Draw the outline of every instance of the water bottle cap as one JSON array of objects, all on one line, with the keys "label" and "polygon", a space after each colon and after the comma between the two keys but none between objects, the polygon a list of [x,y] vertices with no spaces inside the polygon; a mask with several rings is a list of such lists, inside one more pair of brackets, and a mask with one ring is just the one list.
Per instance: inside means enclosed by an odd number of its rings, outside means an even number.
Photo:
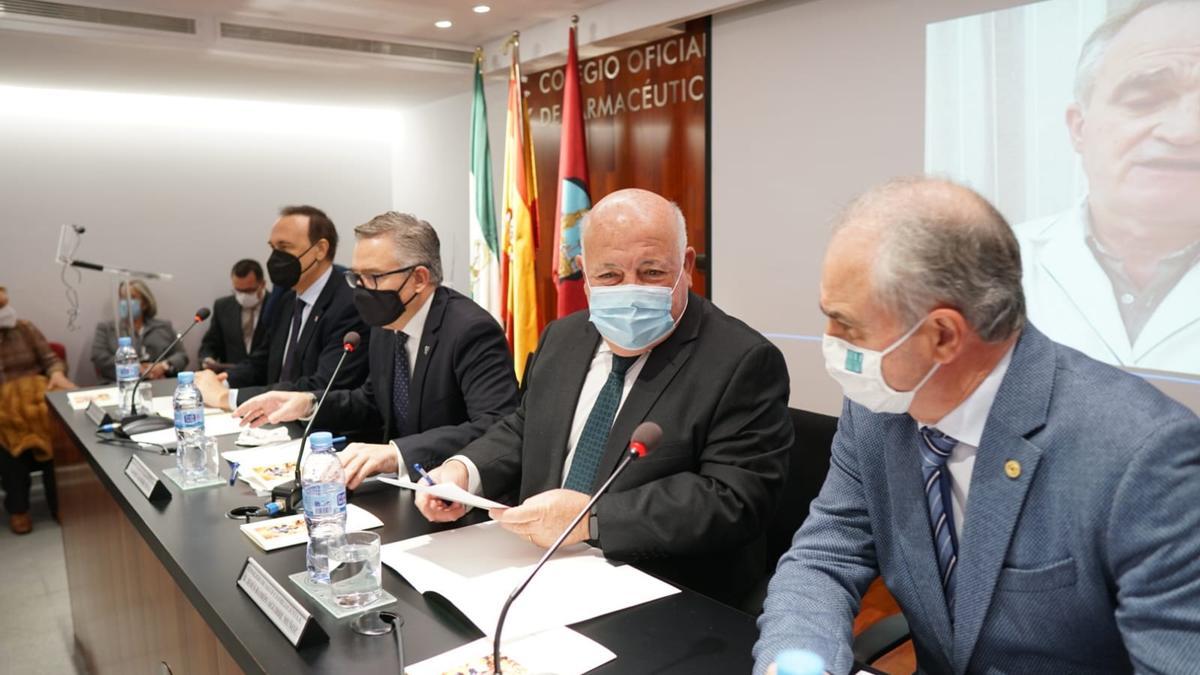
[{"label": "water bottle cap", "polygon": [[132,346],[132,338],[129,336],[123,336],[118,338],[118,347],[127,347]]},{"label": "water bottle cap", "polygon": [[320,449],[332,447],[332,434],[329,432],[319,431],[317,432],[313,432],[309,437],[309,445],[311,449]]},{"label": "water bottle cap", "polygon": [[779,675],[808,675],[812,674],[819,675],[825,672],[825,665],[823,659],[812,651],[801,649],[792,649],[781,652],[776,659],[776,664]]},{"label": "water bottle cap", "polygon": [[194,371],[183,371],[178,374],[178,383],[183,384],[192,384],[194,381]]}]

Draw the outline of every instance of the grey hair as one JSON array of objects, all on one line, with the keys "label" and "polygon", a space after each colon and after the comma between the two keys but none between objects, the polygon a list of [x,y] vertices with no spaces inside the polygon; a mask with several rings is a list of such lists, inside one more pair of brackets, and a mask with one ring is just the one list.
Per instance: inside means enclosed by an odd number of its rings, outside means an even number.
[{"label": "grey hair", "polygon": [[[157,313],[157,302],[153,294],[146,283],[140,279],[132,279],[127,282],[130,295],[134,291],[141,295],[142,299],[141,308],[141,314],[146,319],[150,319],[155,317]],[[118,299],[125,299],[124,290],[118,289]],[[120,286],[125,287],[124,282]]]},{"label": "grey hair", "polygon": [[[687,225],[686,220],[681,209],[676,202],[672,201],[669,203],[674,213],[676,224],[676,238],[678,242],[678,250],[681,262],[684,259],[688,243]],[[581,219],[579,223],[580,245],[581,254],[584,251],[584,243],[587,226],[590,224],[591,213],[590,209]]]},{"label": "grey hair", "polygon": [[1097,73],[1110,44],[1126,25],[1139,15],[1155,6],[1192,0],[1141,0],[1111,15],[1095,29],[1083,44],[1076,68],[1074,91],[1076,102],[1082,106],[1086,106],[1094,90]]},{"label": "grey hair", "polygon": [[410,214],[390,211],[373,218],[369,221],[355,228],[354,232],[357,240],[391,235],[396,248],[397,257],[403,267],[421,265],[429,269],[432,280],[435,284],[441,284],[443,279],[442,264],[440,254],[440,241],[436,232],[429,223]]},{"label": "grey hair", "polygon": [[895,179],[858,197],[844,210],[835,225],[835,233],[850,228],[864,228],[879,235],[873,270],[872,288],[875,299],[909,328],[938,306],[949,306],[962,313],[968,324],[987,343],[1007,339],[1025,325],[1026,313],[1019,244],[1004,217],[988,201],[974,191],[946,180],[923,178]]}]

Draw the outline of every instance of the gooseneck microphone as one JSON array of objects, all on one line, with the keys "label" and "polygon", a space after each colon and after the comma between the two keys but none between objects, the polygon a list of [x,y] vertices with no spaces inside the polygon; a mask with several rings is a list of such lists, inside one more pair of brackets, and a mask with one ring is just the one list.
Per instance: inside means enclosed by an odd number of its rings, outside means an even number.
[{"label": "gooseneck microphone", "polygon": [[129,436],[138,433],[163,429],[173,426],[174,421],[156,414],[138,413],[137,409],[138,397],[137,393],[141,385],[152,369],[166,358],[171,351],[194,327],[207,319],[211,313],[208,307],[201,307],[195,312],[192,323],[182,332],[176,335],[175,339],[165,348],[158,355],[151,364],[140,376],[133,387],[130,404],[130,414],[120,420],[122,435]]},{"label": "gooseneck microphone", "polygon": [[338,374],[347,355],[354,352],[359,345],[361,339],[359,333],[355,331],[350,331],[343,336],[343,351],[321,396],[318,400],[303,433],[295,465],[294,480],[279,485],[272,489],[272,501],[280,506],[279,515],[295,514],[302,498],[301,464],[306,443],[319,412]]},{"label": "gooseneck microphone", "polygon": [[586,505],[575,517],[546,552],[523,582],[512,591],[503,605],[496,628],[493,647],[493,672],[497,675],[502,675],[502,670],[500,649],[502,631],[507,614],[515,599],[521,594],[544,565],[557,551],[576,526],[588,515],[597,501],[610,487],[615,480],[634,459],[644,456],[656,448],[660,442],[663,434],[662,428],[654,422],[643,422],[634,431],[624,458],[609,477],[597,490]]}]

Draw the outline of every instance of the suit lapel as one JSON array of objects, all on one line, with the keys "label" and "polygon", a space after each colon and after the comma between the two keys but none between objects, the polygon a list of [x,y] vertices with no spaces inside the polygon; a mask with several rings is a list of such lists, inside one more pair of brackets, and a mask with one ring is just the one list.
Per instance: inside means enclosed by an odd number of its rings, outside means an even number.
[{"label": "suit lapel", "polygon": [[663,343],[650,352],[638,378],[616,416],[605,446],[605,452],[599,464],[592,487],[593,491],[608,478],[623,456],[633,431],[646,417],[650,410],[682,366],[692,355],[692,344],[698,334],[702,320],[703,300],[689,293],[688,307],[674,334]]},{"label": "suit lapel", "polygon": [[916,422],[907,415],[895,415],[887,427],[885,460],[888,476],[892,478],[888,483],[895,529],[920,603],[920,614],[933,628],[933,635],[947,637],[946,641],[939,639],[937,645],[924,645],[928,649],[939,648],[948,664],[951,660],[952,643],[949,638],[953,633],[933,541],[921,467],[918,432]]},{"label": "suit lapel", "polygon": [[326,309],[331,303],[333,295],[336,291],[335,284],[338,280],[331,275],[321,292],[302,328],[300,339],[297,345],[296,367],[302,369],[301,360],[318,329],[318,325]]},{"label": "suit lapel", "polygon": [[376,340],[379,340],[378,359],[371,367],[379,372],[380,390],[376,394],[383,410],[385,442],[395,437],[397,433],[394,416],[393,390],[394,376],[394,364],[397,335],[395,331],[373,328],[371,348],[375,349]]},{"label": "suit lapel", "polygon": [[447,305],[446,290],[439,287],[430,298],[431,304],[420,339],[410,385],[410,402],[407,428],[410,433],[415,433],[420,427],[422,393],[430,360],[438,342],[438,335]]},{"label": "suit lapel", "polygon": [[279,301],[280,305],[279,310],[275,315],[274,328],[270,337],[270,348],[268,366],[268,382],[274,383],[282,379],[282,367],[284,352],[287,346],[290,329],[296,298],[294,291],[288,290]]},{"label": "suit lapel", "polygon": [[[974,465],[958,559],[954,643],[954,670],[965,673],[994,595],[996,584],[1030,486],[1033,481],[1042,453],[1040,448],[1027,440],[1027,436],[1044,426],[1047,417],[1055,370],[1054,345],[1031,326],[1027,326],[1018,344],[987,420]],[[1011,476],[1009,462],[1016,462],[1019,469],[1015,478]]]},{"label": "suit lapel", "polygon": [[[579,330],[561,340],[567,353],[561,359],[561,363],[554,365],[553,371],[538,373],[542,378],[555,377],[546,388],[551,394],[545,409],[527,415],[544,413],[544,421],[538,426],[544,429],[549,456],[541,470],[546,472],[543,481],[530,483],[538,489],[530,494],[561,487],[563,479],[563,466],[567,457],[569,437],[581,391],[601,338],[590,322],[585,322]],[[535,360],[541,355],[535,352]]]}]

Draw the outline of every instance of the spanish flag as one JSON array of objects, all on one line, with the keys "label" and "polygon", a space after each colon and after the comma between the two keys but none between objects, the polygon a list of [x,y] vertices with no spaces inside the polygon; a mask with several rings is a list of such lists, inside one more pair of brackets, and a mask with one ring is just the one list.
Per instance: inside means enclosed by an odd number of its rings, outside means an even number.
[{"label": "spanish flag", "polygon": [[535,163],[527,105],[523,93],[519,64],[518,46],[514,38],[512,46],[512,60],[510,69],[504,161],[502,250],[501,261],[501,285],[504,290],[502,316],[508,340],[513,353],[516,375],[519,381],[523,378],[527,359],[536,348],[539,336],[539,314],[537,296],[535,261],[538,227],[537,193]]},{"label": "spanish flag", "polygon": [[575,259],[581,252],[579,222],[591,207],[587,161],[586,137],[579,77],[576,31],[574,22],[569,30],[568,57],[563,91],[561,140],[558,175],[558,190],[556,214],[554,272],[557,289],[557,317],[562,317],[587,307],[583,275]]}]

